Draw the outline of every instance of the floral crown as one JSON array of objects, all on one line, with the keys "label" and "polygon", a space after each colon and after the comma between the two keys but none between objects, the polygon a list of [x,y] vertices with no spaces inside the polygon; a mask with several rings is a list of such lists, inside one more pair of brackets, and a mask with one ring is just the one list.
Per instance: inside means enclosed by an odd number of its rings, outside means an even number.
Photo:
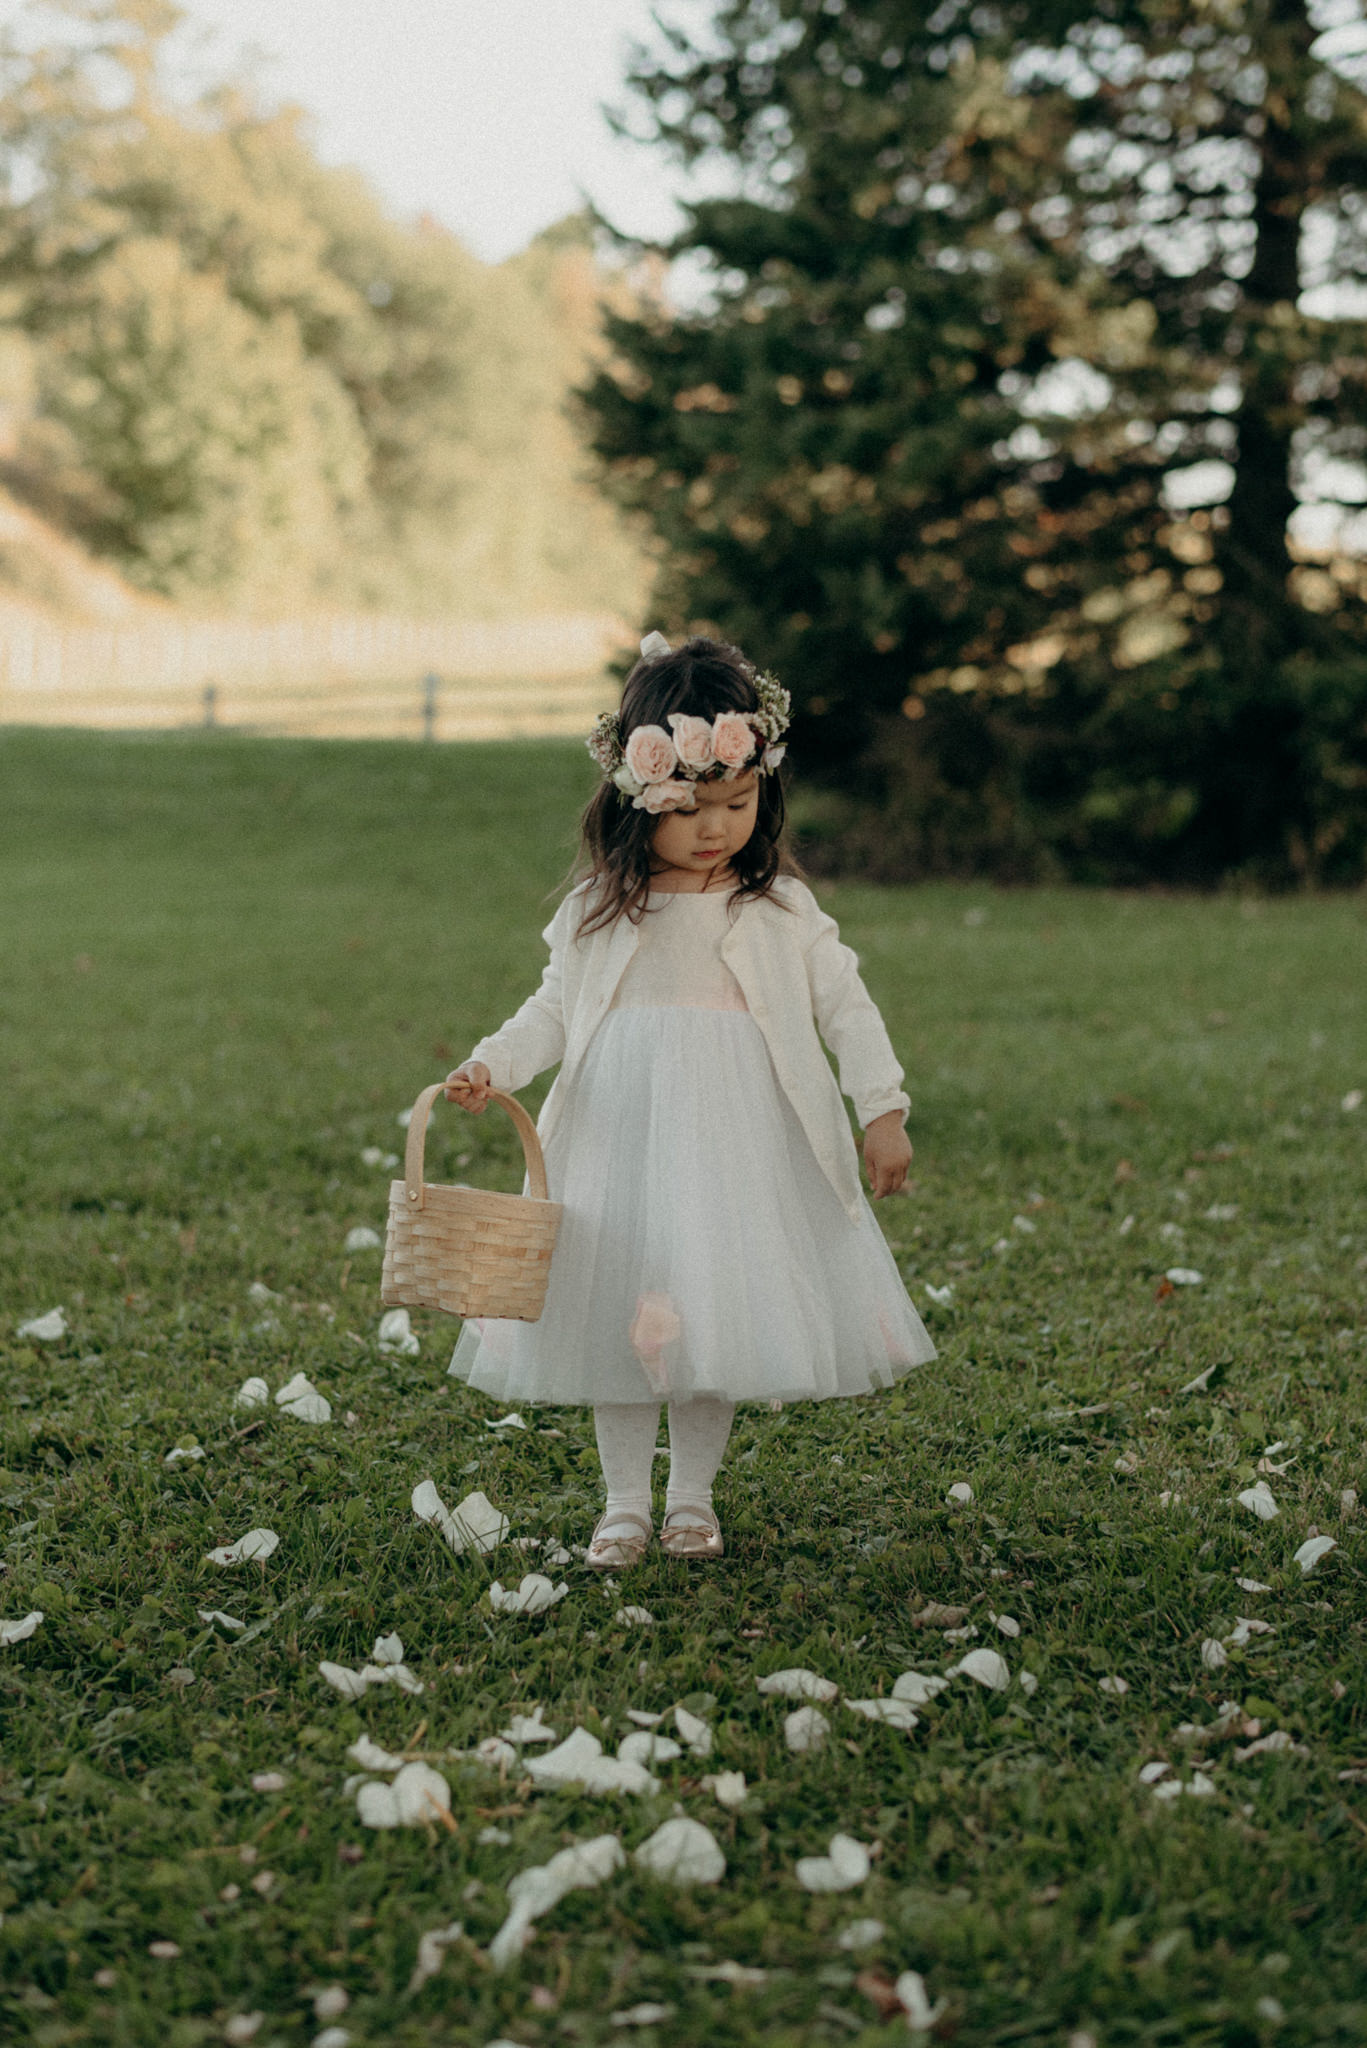
[{"label": "floral crown", "polygon": [[[711,720],[676,712],[668,714],[672,733],[653,723],[635,727],[624,745],[618,713],[608,711],[599,717],[585,744],[604,774],[637,808],[656,813],[695,807],[694,785],[700,781],[733,780],[751,768],[761,774],[777,769],[787,750],[780,741],[790,722],[791,696],[772,674],[755,672],[752,678],[759,702],[754,712],[724,711]],[[641,656],[654,660],[673,651],[663,635],[653,631],[640,642]]]}]

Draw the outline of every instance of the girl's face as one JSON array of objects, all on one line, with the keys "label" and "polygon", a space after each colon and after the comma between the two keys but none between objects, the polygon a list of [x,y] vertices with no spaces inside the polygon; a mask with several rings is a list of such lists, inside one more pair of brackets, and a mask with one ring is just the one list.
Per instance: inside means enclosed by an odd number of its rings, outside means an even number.
[{"label": "girl's face", "polygon": [[722,870],[745,847],[756,827],[759,785],[758,776],[751,771],[731,782],[720,781],[695,785],[696,806],[693,810],[662,813],[651,839],[652,864],[703,876]]}]

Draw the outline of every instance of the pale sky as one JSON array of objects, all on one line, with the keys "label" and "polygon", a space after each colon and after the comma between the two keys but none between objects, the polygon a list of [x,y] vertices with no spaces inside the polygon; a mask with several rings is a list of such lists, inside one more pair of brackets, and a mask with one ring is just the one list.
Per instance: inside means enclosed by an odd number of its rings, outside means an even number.
[{"label": "pale sky", "polygon": [[[579,204],[586,190],[614,222],[632,233],[666,234],[676,216],[669,200],[683,175],[663,154],[615,141],[600,111],[603,101],[621,102],[626,51],[632,39],[651,39],[650,0],[184,0],[191,41],[211,31],[191,67],[202,78],[221,77],[226,62],[254,54],[255,74],[269,99],[298,101],[315,115],[315,142],[324,160],[361,167],[392,207],[406,215],[430,211],[484,260],[501,260]],[[674,19],[698,10],[699,0],[673,0]]]}]

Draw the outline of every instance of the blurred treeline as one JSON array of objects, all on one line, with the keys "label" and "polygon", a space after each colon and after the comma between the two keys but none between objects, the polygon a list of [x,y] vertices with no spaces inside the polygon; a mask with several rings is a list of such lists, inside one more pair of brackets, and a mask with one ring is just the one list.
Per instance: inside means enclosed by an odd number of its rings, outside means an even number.
[{"label": "blurred treeline", "polygon": [[1367,871],[1367,566],[1335,530],[1337,513],[1367,499],[1367,21],[1355,0],[716,0],[702,35],[675,35],[634,72],[641,130],[683,159],[729,166],[733,196],[698,201],[672,250],[711,278],[711,300],[682,315],[648,303],[609,320],[615,355],[586,394],[609,485],[664,544],[655,612],[669,626],[709,620],[783,674],[799,700],[793,758],[826,792],[805,805],[808,857],[868,873],[1356,881]]},{"label": "blurred treeline", "polygon": [[566,222],[509,263],[484,266],[438,225],[394,220],[358,175],[322,166],[295,111],[267,111],[231,84],[187,106],[169,83],[180,10],[166,0],[57,0],[12,14],[0,45],[0,398],[5,424],[0,483],[143,590],[202,608],[277,611],[336,604],[476,613],[633,607],[642,581],[640,549],[590,482],[563,401],[597,345],[601,276],[586,223]]}]

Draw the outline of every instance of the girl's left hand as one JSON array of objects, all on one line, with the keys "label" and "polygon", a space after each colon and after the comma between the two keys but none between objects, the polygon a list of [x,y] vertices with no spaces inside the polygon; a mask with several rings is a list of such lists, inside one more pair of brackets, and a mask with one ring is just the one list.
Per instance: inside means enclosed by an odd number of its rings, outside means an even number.
[{"label": "girl's left hand", "polygon": [[864,1157],[872,1194],[876,1200],[904,1190],[912,1155],[912,1147],[906,1135],[901,1116],[895,1110],[871,1121],[865,1132]]}]

